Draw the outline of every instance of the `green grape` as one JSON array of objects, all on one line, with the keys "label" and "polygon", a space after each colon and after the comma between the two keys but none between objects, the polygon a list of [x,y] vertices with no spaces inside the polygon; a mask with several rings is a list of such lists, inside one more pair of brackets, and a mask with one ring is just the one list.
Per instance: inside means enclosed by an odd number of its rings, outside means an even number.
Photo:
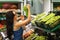
[{"label": "green grape", "polygon": [[46,21],[52,17],[56,16],[54,15],[56,14],[52,13],[48,15],[41,20],[41,21],[45,22]]},{"label": "green grape", "polygon": [[60,16],[56,16],[55,18],[54,16],[54,20],[48,25],[57,25],[59,23],[60,17]]},{"label": "green grape", "polygon": [[45,24],[48,24],[52,22],[53,19],[54,21],[54,17],[56,16],[53,17],[46,22]]},{"label": "green grape", "polygon": [[27,38],[24,40],[30,40],[36,35],[34,33],[32,34]]},{"label": "green grape", "polygon": [[34,40],[40,40],[40,37],[38,35],[37,38]]},{"label": "green grape", "polygon": [[25,5],[23,8],[24,12],[25,10],[26,16],[28,16],[28,9]]},{"label": "green grape", "polygon": [[31,21],[34,25],[36,20],[37,21],[39,21],[37,20],[46,14],[44,13],[40,13],[42,14],[39,14]]},{"label": "green grape", "polygon": [[54,27],[59,24],[59,21],[57,21],[52,24],[50,24],[50,27]]},{"label": "green grape", "polygon": [[49,24],[50,25],[54,23],[55,22],[60,19],[60,16],[55,16],[53,17],[44,24]]},{"label": "green grape", "polygon": [[36,21],[37,20],[45,15],[45,13],[40,13],[42,14],[38,14],[36,17]]},{"label": "green grape", "polygon": [[58,20],[59,20],[59,16],[58,16],[54,17],[54,19],[52,23],[51,21],[51,24],[55,22]]},{"label": "green grape", "polygon": [[45,40],[45,36],[36,36],[38,37],[34,40]]}]

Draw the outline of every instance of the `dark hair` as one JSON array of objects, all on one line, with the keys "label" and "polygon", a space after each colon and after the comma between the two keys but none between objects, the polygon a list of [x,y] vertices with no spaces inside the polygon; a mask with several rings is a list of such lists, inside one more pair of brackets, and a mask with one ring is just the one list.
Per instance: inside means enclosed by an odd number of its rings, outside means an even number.
[{"label": "dark hair", "polygon": [[7,37],[11,40],[11,37],[13,33],[13,22],[14,24],[13,18],[14,20],[14,15],[12,11],[8,11],[6,14],[6,23],[7,33]]}]

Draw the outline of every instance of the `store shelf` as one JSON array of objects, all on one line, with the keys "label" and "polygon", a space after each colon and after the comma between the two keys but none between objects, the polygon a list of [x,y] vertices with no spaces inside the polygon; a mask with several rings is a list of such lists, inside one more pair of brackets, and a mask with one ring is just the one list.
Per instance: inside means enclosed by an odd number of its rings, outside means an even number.
[{"label": "store shelf", "polygon": [[6,20],[6,18],[0,18],[0,20]]},{"label": "store shelf", "polygon": [[33,27],[38,29],[41,30],[42,30],[49,33],[50,31],[50,33],[55,31],[56,30],[60,28],[60,24],[55,27],[56,28],[51,29],[47,29],[35,26]]},{"label": "store shelf", "polygon": [[35,26],[33,27],[46,32],[50,32],[51,31],[47,29],[47,30],[43,28]]}]

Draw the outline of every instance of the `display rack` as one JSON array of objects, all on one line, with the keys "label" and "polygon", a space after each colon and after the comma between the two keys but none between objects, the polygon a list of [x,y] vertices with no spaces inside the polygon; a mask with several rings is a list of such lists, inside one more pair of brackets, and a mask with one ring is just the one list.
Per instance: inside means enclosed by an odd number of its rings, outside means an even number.
[{"label": "display rack", "polygon": [[[60,32],[57,30],[60,28],[60,24],[58,25],[54,28],[50,30],[51,29],[47,29],[36,26],[38,25],[33,25],[33,26],[35,30],[36,33],[36,29],[37,30],[41,30],[39,31],[37,32],[40,36],[41,34],[40,33],[44,32],[43,33],[43,35],[48,37],[47,40],[59,40]],[[41,32],[40,31],[41,31],[43,32]],[[55,38],[54,39],[54,37],[55,37]]]},{"label": "display rack", "polygon": [[[41,31],[40,33],[41,30],[43,33],[43,35],[44,33],[46,37],[47,35],[48,39],[49,40],[59,40],[60,34],[59,30],[60,31],[59,27],[60,29],[60,23],[53,27],[46,26],[44,23],[39,23],[39,21],[37,20],[33,22],[36,22],[33,24],[32,22],[32,24],[35,29],[35,33],[37,29],[38,30],[40,31],[37,32],[40,36]],[[56,13],[56,16],[59,15],[60,12],[59,11],[55,11],[54,13]],[[60,21],[59,20],[59,22],[60,22]],[[54,39],[54,37],[55,37],[55,38]],[[52,12],[52,13],[53,13],[53,12]]]},{"label": "display rack", "polygon": [[55,31],[56,30],[60,28],[60,24],[58,25],[54,28],[50,30],[51,29],[47,29],[35,26],[33,27],[41,30],[42,30],[49,33],[50,31],[50,33]]}]

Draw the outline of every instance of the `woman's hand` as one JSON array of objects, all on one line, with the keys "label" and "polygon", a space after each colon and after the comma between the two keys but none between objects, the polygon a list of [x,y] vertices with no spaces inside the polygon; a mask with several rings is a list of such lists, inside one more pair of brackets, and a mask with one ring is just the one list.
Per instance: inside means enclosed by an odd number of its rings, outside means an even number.
[{"label": "woman's hand", "polygon": [[27,4],[28,11],[30,8],[30,4]]}]

